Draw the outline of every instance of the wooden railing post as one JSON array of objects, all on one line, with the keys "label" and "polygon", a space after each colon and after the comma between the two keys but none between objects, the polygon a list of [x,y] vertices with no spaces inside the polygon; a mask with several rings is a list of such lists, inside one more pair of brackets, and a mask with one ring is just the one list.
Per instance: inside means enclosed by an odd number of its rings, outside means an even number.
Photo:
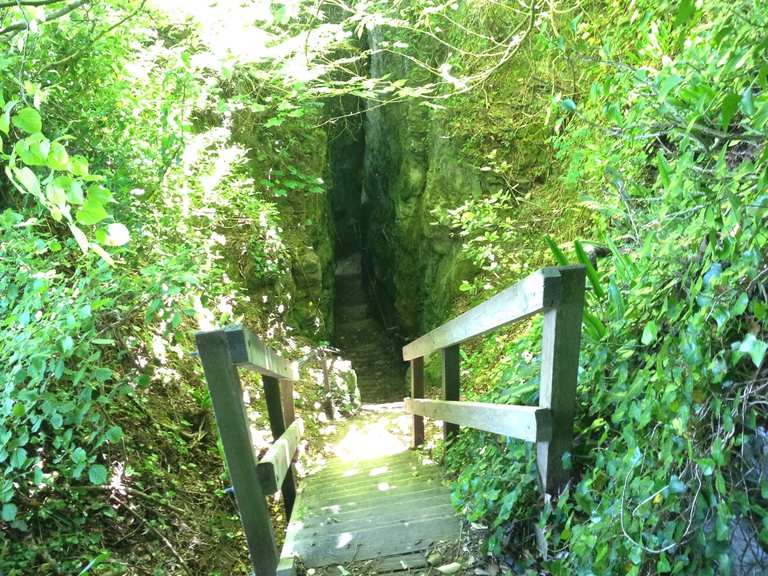
[{"label": "wooden railing post", "polygon": [[331,379],[334,360],[330,359],[330,366],[327,353],[323,350],[321,357],[323,380],[324,395],[323,402],[323,406],[324,412],[329,421],[334,421],[334,410],[332,398],[332,394]]},{"label": "wooden railing post", "polygon": [[[444,400],[451,401],[460,401],[460,362],[459,345],[453,345],[442,349],[442,383]],[[443,421],[444,441],[448,443],[455,439],[459,431],[459,425]]]},{"label": "wooden railing post", "polygon": [[280,387],[281,401],[285,425],[289,426],[296,420],[295,411],[295,406],[293,394],[294,390],[294,385],[292,381],[288,380],[280,380]]},{"label": "wooden railing post", "polygon": [[[277,441],[287,428],[281,400],[280,380],[271,376],[262,375],[262,380],[264,388],[267,407],[271,430],[273,435],[273,439]],[[281,490],[284,500],[287,518],[290,518],[296,498],[296,484],[293,472],[293,467],[291,467],[286,474]]]},{"label": "wooden railing post", "polygon": [[258,478],[256,457],[251,441],[249,426],[242,400],[242,390],[238,373],[231,356],[228,344],[228,338],[224,330],[196,334],[196,341],[209,389],[216,419],[223,445],[225,457],[248,547],[252,564],[257,576],[271,576],[275,574],[278,562],[278,553],[265,497]]},{"label": "wooden railing post", "polygon": [[[424,398],[424,357],[417,357],[411,360],[411,398]],[[413,448],[418,447],[424,444],[424,420],[423,416],[414,415],[412,426],[412,438]]]},{"label": "wooden railing post", "polygon": [[563,455],[571,448],[575,407],[585,282],[585,269],[580,266],[566,266],[558,269],[562,277],[561,294],[558,305],[544,312],[539,407],[551,409],[552,431],[551,440],[537,443],[537,462],[541,487],[544,494],[556,494],[568,478],[568,473],[562,466]]}]

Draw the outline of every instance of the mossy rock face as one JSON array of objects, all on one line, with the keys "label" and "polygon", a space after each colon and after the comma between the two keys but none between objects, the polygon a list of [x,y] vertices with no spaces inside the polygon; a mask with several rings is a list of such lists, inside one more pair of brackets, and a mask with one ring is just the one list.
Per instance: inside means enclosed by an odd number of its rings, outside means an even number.
[{"label": "mossy rock face", "polygon": [[[327,134],[321,127],[308,131],[305,126],[284,126],[265,129],[263,117],[244,109],[233,117],[232,139],[249,149],[248,172],[255,182],[252,193],[275,205],[274,223],[281,243],[269,253],[270,267],[265,273],[265,261],[263,229],[235,230],[226,235],[234,245],[230,250],[233,267],[243,278],[255,298],[268,298],[275,303],[275,313],[280,314],[295,331],[311,338],[328,339],[332,333],[334,273],[334,229],[328,191],[292,190],[285,197],[278,197],[260,187],[258,182],[271,171],[292,169],[316,178],[324,178],[327,168]],[[280,154],[270,147],[277,141],[281,142]],[[282,313],[276,309],[283,304]]]},{"label": "mossy rock face", "polygon": [[370,273],[369,281],[375,282],[377,295],[406,336],[413,337],[447,318],[461,281],[475,275],[475,267],[461,255],[459,238],[448,227],[438,224],[432,213],[436,207],[456,207],[468,197],[481,195],[485,186],[478,171],[462,159],[459,148],[442,129],[445,123],[439,115],[414,102],[397,105],[369,112],[366,122],[365,208],[368,219],[367,251]]}]

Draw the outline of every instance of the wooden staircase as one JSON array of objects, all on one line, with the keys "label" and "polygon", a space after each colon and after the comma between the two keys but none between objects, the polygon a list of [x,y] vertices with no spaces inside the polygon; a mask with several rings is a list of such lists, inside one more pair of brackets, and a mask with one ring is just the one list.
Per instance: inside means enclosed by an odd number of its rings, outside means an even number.
[{"label": "wooden staircase", "polygon": [[[380,427],[358,439],[356,456],[332,461],[322,470],[303,479],[298,493],[293,462],[302,432],[301,421],[295,420],[292,385],[298,378],[298,367],[263,345],[254,334],[240,326],[196,334],[196,338],[251,559],[256,576],[294,576],[301,565],[317,569],[329,568],[335,576],[349,571],[332,568],[358,561],[369,561],[368,573],[406,573],[425,564],[425,553],[435,541],[457,539],[459,522],[450,507],[449,490],[442,484],[439,469],[423,461],[418,451],[390,451],[381,459],[374,458],[386,436]],[[562,461],[572,442],[586,269],[577,265],[543,269],[402,348],[403,359],[411,363],[411,396],[393,408],[411,423],[413,449],[424,443],[424,417],[443,421],[445,441],[450,442],[464,426],[535,444],[540,487],[545,498],[558,493],[570,476]],[[543,314],[541,365],[538,406],[522,406],[460,401],[460,345],[467,340],[537,314]],[[358,266],[353,261],[340,268],[337,299],[339,311],[338,341],[356,361],[365,400],[387,400],[402,393],[402,366],[388,357],[389,341],[377,340],[385,332],[368,314]],[[274,444],[259,461],[253,447],[238,369],[258,370],[262,378]],[[282,492],[289,524],[282,554],[278,552],[266,497],[278,491]],[[443,399],[424,398],[424,359],[434,353],[442,358]],[[548,552],[543,533],[540,540],[543,555]]]},{"label": "wooden staircase", "polygon": [[[326,464],[324,468],[303,483],[291,517],[281,555],[283,566],[291,566],[290,558],[300,558],[305,568],[314,568],[320,576],[325,572],[334,576],[339,576],[338,565],[346,565],[352,572],[351,564],[358,564],[367,575],[423,568],[431,548],[441,543],[456,542],[460,532],[460,522],[450,502],[450,490],[444,482],[441,466],[424,458],[420,452],[408,450],[407,440],[401,443],[398,452],[377,456],[375,450],[388,440],[380,437],[381,425],[368,426],[371,432],[366,436],[364,423],[350,432],[350,436],[357,436],[358,443],[372,448],[350,456],[338,456]],[[370,405],[377,412],[371,416],[363,414],[362,419],[379,423],[384,419],[404,418],[401,409],[391,403],[383,410]]]},{"label": "wooden staircase", "polygon": [[397,354],[393,342],[382,324],[372,313],[361,277],[360,254],[355,254],[340,262],[336,270],[335,325],[335,346],[340,349],[343,357],[351,361],[357,375],[359,389],[364,403],[377,403],[401,401],[407,393],[405,377],[405,365]]}]

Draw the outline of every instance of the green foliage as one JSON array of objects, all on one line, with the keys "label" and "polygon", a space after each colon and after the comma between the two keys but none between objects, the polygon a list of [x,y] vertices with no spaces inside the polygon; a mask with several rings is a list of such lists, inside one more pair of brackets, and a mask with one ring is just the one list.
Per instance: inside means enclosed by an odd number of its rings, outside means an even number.
[{"label": "green foliage", "polygon": [[[764,117],[764,29],[768,12],[747,2],[680,3],[676,5],[637,2],[627,14],[620,4],[587,20],[577,16],[559,38],[551,37],[552,54],[579,61],[592,85],[563,106],[561,132],[554,141],[568,181],[600,215],[595,232],[610,253],[593,268],[582,243],[575,240],[573,260],[589,265],[589,292],[583,333],[575,444],[570,459],[574,480],[565,493],[531,517],[532,503],[538,501],[531,471],[533,454],[519,446],[499,448],[479,433],[465,432],[447,457],[460,474],[454,501],[472,518],[492,528],[491,550],[533,548],[532,525],[544,527],[553,554],[547,562],[533,561],[553,574],[657,573],[694,574],[728,573],[741,562],[730,542],[735,529],[746,527],[750,546],[767,546],[768,504],[756,469],[766,413],[760,397],[765,378],[766,313],[764,289],[767,209]],[[493,401],[536,403],[529,386],[536,381],[538,356],[529,357],[540,335],[536,326],[518,341],[492,340],[467,359],[480,381],[492,375],[493,387],[471,386],[469,395]],[[509,511],[487,495],[519,493],[521,477],[525,488],[516,498],[526,504]],[[558,264],[567,256],[550,238],[547,242]],[[485,473],[501,462],[503,483]]]},{"label": "green foliage", "polygon": [[[252,103],[250,91],[209,67],[211,59],[193,65],[191,54],[205,49],[189,24],[170,23],[164,15],[134,1],[109,0],[43,23],[56,6],[2,8],[1,25],[30,21],[30,29],[0,37],[3,46],[0,127],[3,168],[0,219],[0,359],[0,571],[4,574],[46,574],[137,573],[151,554],[151,573],[184,573],[178,559],[161,541],[147,543],[146,533],[176,533],[180,539],[206,541],[218,552],[210,557],[190,551],[189,567],[199,573],[245,573],[247,558],[235,511],[222,489],[227,481],[210,412],[210,403],[190,335],[197,329],[246,321],[255,329],[279,339],[289,354],[297,355],[299,344],[286,317],[293,307],[292,250],[312,243],[285,236],[274,195],[255,184],[256,167],[238,140],[248,126],[218,107],[223,93]],[[304,112],[318,109],[309,101],[299,114],[286,109],[285,126],[268,128],[254,135],[281,151],[281,158],[265,158],[290,196],[320,206],[326,192],[315,162],[316,152],[298,132],[316,121]],[[310,382],[300,406],[311,426],[321,392]],[[253,417],[254,427],[267,428],[257,392]],[[287,140],[299,151],[306,145],[306,158],[298,158],[283,146]],[[198,494],[187,515],[180,494]],[[266,293],[248,296],[250,285],[268,286]],[[222,561],[220,551],[228,545],[235,552]],[[246,385],[258,389],[258,383],[244,378]]]}]

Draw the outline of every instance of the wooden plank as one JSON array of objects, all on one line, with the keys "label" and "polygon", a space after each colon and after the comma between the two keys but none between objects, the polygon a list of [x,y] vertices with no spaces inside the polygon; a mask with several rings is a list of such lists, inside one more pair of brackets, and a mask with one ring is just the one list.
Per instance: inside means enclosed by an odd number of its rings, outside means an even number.
[{"label": "wooden plank", "polygon": [[[265,397],[272,435],[275,442],[285,433],[286,428],[280,393],[280,383],[278,379],[267,375],[262,375],[262,381],[265,393]],[[289,466],[281,487],[281,492],[283,496],[286,510],[287,517],[290,518],[296,497],[296,482],[292,467],[293,466]]]},{"label": "wooden plank", "polygon": [[376,507],[376,513],[372,514],[370,510],[356,511],[354,513],[340,514],[327,513],[321,516],[305,516],[302,529],[312,534],[330,535],[348,531],[355,531],[379,526],[390,525],[395,526],[405,520],[412,521],[433,518],[453,518],[456,514],[455,510],[444,495],[439,504],[430,506],[422,506],[420,500],[418,508],[414,508],[412,504],[401,504],[396,502],[385,507]]},{"label": "wooden plank", "polygon": [[[458,345],[453,345],[442,349],[442,379],[443,399],[447,401],[460,401],[460,354]],[[459,428],[458,424],[443,420],[443,433],[445,442],[449,443],[457,437],[459,432]]]},{"label": "wooden plank", "polygon": [[352,490],[359,486],[364,486],[374,481],[384,481],[389,482],[405,480],[411,478],[442,478],[444,472],[437,466],[423,467],[419,467],[415,470],[408,468],[400,468],[392,469],[383,474],[375,475],[354,475],[342,478],[336,477],[319,480],[312,476],[312,486],[315,490],[320,487],[334,488],[341,482],[345,488]]},{"label": "wooden plank", "polygon": [[403,357],[405,361],[424,356],[440,349],[460,343],[509,323],[518,321],[552,307],[558,302],[560,295],[560,274],[557,268],[544,268],[530,275],[518,283],[407,345],[403,349]]},{"label": "wooden plank", "polygon": [[263,375],[293,381],[298,380],[298,364],[282,357],[266,346],[249,330],[241,326],[233,326],[223,329],[228,338],[232,360],[235,365],[245,367],[257,371]]},{"label": "wooden plank", "polygon": [[550,439],[541,439],[537,445],[537,464],[542,491],[546,494],[556,494],[569,477],[562,465],[563,454],[571,448],[576,395],[582,319],[583,315],[585,279],[586,270],[582,265],[559,268],[562,278],[562,292],[560,302],[555,309],[547,311],[544,316],[539,403],[540,407],[551,410],[552,420],[552,435]]},{"label": "wooden plank", "polygon": [[279,490],[292,464],[293,458],[303,435],[303,422],[299,420],[292,423],[280,437],[272,445],[262,459],[258,462],[257,471],[263,490],[266,494],[273,494]]},{"label": "wooden plank", "polygon": [[424,457],[419,452],[410,450],[404,450],[404,451],[391,455],[364,460],[343,461],[336,459],[326,463],[324,467],[315,474],[312,475],[313,481],[323,478],[328,478],[342,475],[346,476],[363,474],[384,467],[388,469],[394,467],[412,467],[414,470],[422,467]]},{"label": "wooden plank", "polygon": [[521,406],[475,402],[463,402],[421,399],[406,399],[406,411],[412,413],[511,437],[532,442],[544,441],[551,436],[551,415],[548,409],[539,407]]},{"label": "wooden plank", "polygon": [[208,386],[230,476],[253,567],[257,576],[273,576],[278,562],[276,543],[266,502],[256,471],[256,459],[251,441],[248,421],[242,401],[242,390],[237,371],[230,355],[228,335],[223,331],[213,331],[196,334],[196,341]]},{"label": "wooden plank", "polygon": [[442,479],[438,477],[417,477],[402,478],[398,481],[389,481],[382,479],[348,491],[342,479],[335,489],[326,487],[321,493],[310,491],[304,494],[304,499],[307,504],[326,503],[338,510],[343,510],[343,506],[360,501],[368,503],[374,503],[381,499],[389,498],[397,494],[404,494],[414,491],[422,491],[443,486]]},{"label": "wooden plank", "polygon": [[457,538],[459,530],[459,520],[455,516],[451,519],[443,517],[412,521],[405,519],[395,526],[387,525],[354,532],[344,532],[326,536],[319,534],[313,538],[294,541],[292,553],[298,555],[306,567],[314,567],[373,559],[392,554],[392,552],[405,553],[427,550],[432,544],[441,540],[453,540]]},{"label": "wooden plank", "polygon": [[[418,357],[411,360],[411,396],[414,398],[424,398],[424,357]],[[424,420],[422,416],[414,415],[412,423],[412,446],[415,448],[423,445],[425,436],[424,433]]]}]

